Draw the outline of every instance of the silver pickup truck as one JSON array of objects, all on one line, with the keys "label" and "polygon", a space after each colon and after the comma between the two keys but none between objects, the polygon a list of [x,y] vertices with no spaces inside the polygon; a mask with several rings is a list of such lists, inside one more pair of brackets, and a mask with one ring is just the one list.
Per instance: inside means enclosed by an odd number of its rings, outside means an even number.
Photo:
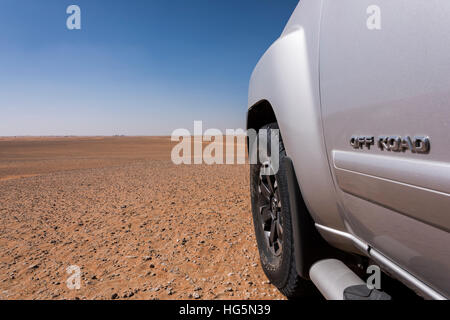
[{"label": "silver pickup truck", "polygon": [[253,217],[262,266],[270,281],[288,297],[307,296],[317,288],[328,299],[387,299],[391,296],[387,290],[367,285],[368,267],[377,265],[384,276],[427,299],[449,299],[450,292],[450,0],[301,0],[281,35],[260,59],[250,78],[247,129],[279,133],[279,154],[280,168],[275,175],[262,174],[262,162],[251,166],[251,189]]}]

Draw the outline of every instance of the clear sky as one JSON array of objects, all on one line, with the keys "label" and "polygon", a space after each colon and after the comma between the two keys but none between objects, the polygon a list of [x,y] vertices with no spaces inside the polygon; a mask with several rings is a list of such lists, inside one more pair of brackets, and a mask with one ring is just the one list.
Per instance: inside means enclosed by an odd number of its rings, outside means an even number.
[{"label": "clear sky", "polygon": [[[249,77],[259,58],[280,34],[299,0],[67,0],[0,0],[0,136],[31,135],[168,135],[176,128],[186,128],[193,132],[193,120],[202,120],[207,128],[244,128]],[[66,8],[74,3],[81,8],[81,30],[68,30]]]}]

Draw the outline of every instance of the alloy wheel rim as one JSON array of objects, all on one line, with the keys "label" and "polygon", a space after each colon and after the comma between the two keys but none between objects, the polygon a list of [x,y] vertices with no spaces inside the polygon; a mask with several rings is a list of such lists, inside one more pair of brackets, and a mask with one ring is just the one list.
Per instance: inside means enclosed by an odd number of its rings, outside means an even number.
[{"label": "alloy wheel rim", "polygon": [[283,248],[282,242],[283,238],[282,218],[281,213],[282,206],[279,189],[276,177],[275,175],[263,175],[263,169],[268,167],[264,164],[260,173],[258,190],[259,188],[260,202],[259,209],[262,227],[265,239],[269,249],[275,256],[280,256],[282,252]]}]

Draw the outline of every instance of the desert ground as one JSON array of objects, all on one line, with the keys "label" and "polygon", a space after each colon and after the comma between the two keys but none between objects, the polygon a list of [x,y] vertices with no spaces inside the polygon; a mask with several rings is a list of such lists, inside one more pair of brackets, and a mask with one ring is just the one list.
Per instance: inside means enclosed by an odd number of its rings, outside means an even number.
[{"label": "desert ground", "polygon": [[[167,137],[54,137],[50,138],[0,138],[0,299],[283,299],[282,295],[267,280],[260,266],[253,229],[250,207],[248,165],[174,165],[169,157],[174,143]],[[67,273],[68,266],[78,266],[81,271],[80,289],[69,289],[67,281],[71,275]]]}]

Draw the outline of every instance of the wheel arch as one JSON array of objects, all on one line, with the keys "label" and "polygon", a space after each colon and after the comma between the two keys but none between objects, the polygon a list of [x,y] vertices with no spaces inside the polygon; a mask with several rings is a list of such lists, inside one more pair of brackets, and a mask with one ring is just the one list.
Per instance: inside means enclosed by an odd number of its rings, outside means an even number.
[{"label": "wheel arch", "polygon": [[[347,231],[338,205],[324,140],[320,106],[319,73],[319,45],[320,7],[317,7],[317,17],[305,17],[306,26],[299,26],[282,35],[267,51],[259,61],[252,74],[249,86],[249,92],[247,122],[247,129],[259,129],[262,125],[272,122],[277,122],[280,128],[287,154],[292,160],[297,180],[307,208],[315,222],[331,227],[337,230]],[[352,244],[323,235],[326,240],[339,248],[346,250],[354,249]]]},{"label": "wheel arch", "polygon": [[250,107],[247,113],[247,130],[252,129],[257,131],[263,126],[274,122],[278,122],[271,104],[268,100],[263,99],[259,101]]}]

